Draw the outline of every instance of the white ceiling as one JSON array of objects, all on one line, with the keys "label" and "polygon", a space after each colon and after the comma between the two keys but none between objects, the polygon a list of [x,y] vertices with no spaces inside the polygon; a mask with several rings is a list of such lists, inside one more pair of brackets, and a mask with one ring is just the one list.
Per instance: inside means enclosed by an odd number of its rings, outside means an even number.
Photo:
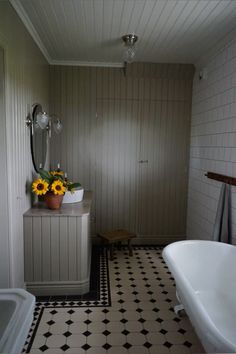
[{"label": "white ceiling", "polygon": [[105,63],[119,66],[122,61],[123,46],[121,36],[130,33],[138,34],[136,61],[153,62],[195,63],[198,58],[236,27],[236,0],[92,0],[9,0],[16,10],[50,63],[67,64]]}]

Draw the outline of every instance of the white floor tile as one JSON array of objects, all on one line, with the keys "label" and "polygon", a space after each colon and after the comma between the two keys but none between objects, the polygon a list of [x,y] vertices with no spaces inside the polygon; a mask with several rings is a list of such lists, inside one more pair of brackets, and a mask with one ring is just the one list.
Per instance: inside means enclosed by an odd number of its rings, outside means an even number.
[{"label": "white floor tile", "polygon": [[69,307],[45,308],[38,330],[32,345],[31,354],[57,354],[61,353],[72,354],[190,354],[203,353],[204,351],[187,317],[177,317],[171,308],[176,304],[175,289],[167,268],[164,268],[158,249],[136,249],[133,257],[128,257],[127,253],[122,250],[116,252],[116,259],[109,262],[111,297],[111,307],[86,307]]},{"label": "white floor tile", "polygon": [[58,334],[57,335],[53,335],[47,339],[46,344],[47,346],[51,348],[51,347],[54,348],[59,348],[65,344],[66,342],[66,337],[61,334],[62,335]]},{"label": "white floor tile", "polygon": [[72,334],[71,336],[67,338],[67,345],[73,348],[79,348],[83,346],[86,342],[86,337],[84,335],[80,334]]}]

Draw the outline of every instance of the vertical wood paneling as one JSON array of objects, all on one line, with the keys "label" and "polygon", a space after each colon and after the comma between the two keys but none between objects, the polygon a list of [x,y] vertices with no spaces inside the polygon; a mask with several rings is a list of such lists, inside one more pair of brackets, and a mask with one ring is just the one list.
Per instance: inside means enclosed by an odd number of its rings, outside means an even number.
[{"label": "vertical wood paneling", "polygon": [[59,271],[60,276],[60,280],[66,280],[68,279],[69,269],[69,263],[68,242],[69,244],[68,235],[68,218],[66,217],[60,217],[59,222],[59,266],[60,270]]},{"label": "vertical wood paneling", "polygon": [[52,217],[54,218],[49,218],[51,219],[51,223],[50,227],[51,231],[51,276],[55,281],[59,281],[60,279],[60,231],[59,226],[60,218],[58,217]]},{"label": "vertical wood paneling", "polygon": [[37,282],[42,280],[42,238],[41,221],[41,217],[38,217],[33,219],[32,232],[32,239],[33,259],[34,278]]},{"label": "vertical wood paneling", "polygon": [[121,63],[123,47],[121,36],[127,33],[136,33],[139,37],[137,45],[138,50],[136,57],[138,61],[155,62],[193,62],[211,46],[212,47],[221,38],[235,27],[235,20],[236,6],[234,0],[173,0],[169,1],[145,0],[59,0],[18,0],[13,3],[17,4],[16,8],[21,16],[20,7],[28,16],[44,45],[43,49],[51,59],[62,63],[66,61],[93,62],[106,62]]},{"label": "vertical wood paneling", "polygon": [[65,281],[79,282],[84,281],[89,277],[91,249],[89,229],[90,218],[88,215],[82,216],[49,216],[44,215],[40,216],[24,216],[24,241],[25,263],[25,281],[28,283],[38,283],[43,282],[47,284],[51,282],[56,282],[63,285]]},{"label": "vertical wood paneling", "polygon": [[137,202],[136,197],[137,173],[138,150],[140,129],[138,124],[139,114],[139,103],[131,100],[111,100],[101,100],[97,101],[97,107],[98,119],[100,123],[98,127],[98,133],[100,137],[98,144],[96,148],[100,153],[100,161],[98,156],[96,172],[100,186],[95,192],[97,204],[96,213],[97,226],[98,230],[102,230],[121,227],[135,230],[136,206]]},{"label": "vertical wood paneling", "polygon": [[24,123],[31,106],[35,102],[40,102],[43,106],[45,110],[48,110],[49,89],[48,85],[49,81],[49,67],[35,43],[8,1],[0,1],[0,46],[4,48],[5,62],[5,70],[6,116],[6,122],[7,156],[7,165],[8,185],[4,186],[8,194],[10,247],[10,265],[11,273],[9,286],[16,287],[24,287],[23,223],[22,218],[23,213],[31,206],[31,197],[28,188],[32,178],[33,167],[31,160],[29,130]]},{"label": "vertical wood paneling", "polygon": [[[93,190],[95,195],[92,215],[97,219],[93,225],[93,233],[112,228],[127,228],[136,232],[144,239],[155,242],[183,237],[185,233],[186,199],[189,123],[191,100],[191,88],[193,69],[192,65],[168,64],[150,64],[138,63],[128,66],[126,77],[121,69],[53,67],[51,71],[51,100],[53,109],[63,118],[64,129],[59,142],[58,137],[52,139],[53,150],[52,161],[55,167],[58,157],[61,156],[62,168],[69,172],[69,177],[75,181],[80,181],[85,188]],[[149,160],[149,164],[139,164],[138,160]]]},{"label": "vertical wood paneling", "polygon": [[77,261],[79,261],[80,266],[78,267],[78,271],[80,271],[81,280],[82,279],[86,279],[86,277],[89,277],[88,268],[89,243],[88,240],[88,228],[89,230],[88,224],[89,220],[87,216],[84,216],[80,218],[77,218],[77,227],[78,229],[78,226],[81,231],[80,244],[80,250],[79,254],[81,255],[81,259]]},{"label": "vertical wood paneling", "polygon": [[[43,249],[42,256],[42,281],[49,281],[51,278],[51,243],[50,224],[50,217],[44,217],[42,220],[42,251]],[[24,238],[27,234],[27,231],[25,231]],[[23,218],[26,219],[31,219],[29,218]]]},{"label": "vertical wood paneling", "polygon": [[0,153],[1,178],[1,182],[4,187],[1,192],[0,207],[0,223],[1,227],[0,234],[0,270],[1,268],[0,277],[0,288],[8,288],[10,285],[10,264],[9,239],[8,210],[8,198],[7,187],[8,183],[7,168],[7,155],[6,132],[5,100],[5,56],[3,48],[0,47],[0,128],[0,140],[1,144]]},{"label": "vertical wood paneling", "polygon": [[34,273],[33,254],[33,250],[32,223],[32,219],[30,218],[24,218],[24,251],[26,256],[27,254],[27,259],[25,256],[24,261],[25,277],[25,281],[29,281],[27,282],[33,281],[34,277]]},{"label": "vertical wood paneling", "polygon": [[68,219],[68,244],[69,262],[69,266],[68,273],[69,271],[68,279],[71,280],[76,280],[77,278],[77,266],[78,262],[77,251],[77,233],[78,231],[76,227],[76,218],[70,217]]}]

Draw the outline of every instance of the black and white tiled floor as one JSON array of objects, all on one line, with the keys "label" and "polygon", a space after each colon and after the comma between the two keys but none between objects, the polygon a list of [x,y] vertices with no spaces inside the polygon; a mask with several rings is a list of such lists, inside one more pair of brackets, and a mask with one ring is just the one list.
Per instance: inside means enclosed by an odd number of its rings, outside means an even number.
[{"label": "black and white tiled floor", "polygon": [[109,300],[109,286],[106,282],[106,262],[102,257],[100,272],[101,282],[100,289],[103,293],[103,298],[92,301],[85,299],[55,301],[48,298],[46,302],[39,302],[34,325],[31,333],[32,339],[26,347],[26,352],[33,354],[40,354],[44,353],[55,354],[65,353],[72,354],[180,354],[205,353],[187,317],[179,317],[174,314],[173,307],[176,303],[174,282],[161,256],[161,249],[157,247],[135,247],[134,256],[130,258],[126,250],[116,250],[114,261],[109,261],[109,276],[107,280],[110,284],[111,304]]}]

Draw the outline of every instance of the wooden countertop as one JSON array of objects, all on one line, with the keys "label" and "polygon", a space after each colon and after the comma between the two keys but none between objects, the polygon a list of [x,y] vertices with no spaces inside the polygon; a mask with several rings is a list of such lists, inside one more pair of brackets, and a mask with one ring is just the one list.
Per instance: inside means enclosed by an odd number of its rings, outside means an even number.
[{"label": "wooden countertop", "polygon": [[34,216],[35,217],[40,216],[38,217],[45,216],[49,217],[58,216],[82,216],[87,215],[90,213],[92,200],[92,192],[90,191],[85,191],[83,201],[77,203],[63,204],[62,203],[61,209],[57,210],[52,210],[47,208],[43,202],[38,203],[27,211],[24,214],[25,217],[30,217]]}]

